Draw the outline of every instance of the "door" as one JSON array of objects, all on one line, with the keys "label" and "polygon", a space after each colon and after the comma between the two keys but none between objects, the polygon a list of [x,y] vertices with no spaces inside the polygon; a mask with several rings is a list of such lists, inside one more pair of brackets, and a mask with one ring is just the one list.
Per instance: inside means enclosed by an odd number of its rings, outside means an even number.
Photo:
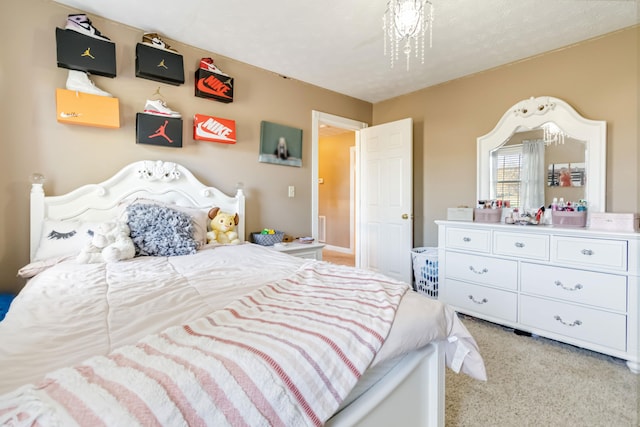
[{"label": "door", "polygon": [[412,163],[412,119],[408,118],[398,121],[370,127],[360,130],[358,175],[357,184],[358,215],[356,253],[360,267],[380,272],[396,279],[410,284],[413,280],[411,252],[413,244],[413,212]]}]

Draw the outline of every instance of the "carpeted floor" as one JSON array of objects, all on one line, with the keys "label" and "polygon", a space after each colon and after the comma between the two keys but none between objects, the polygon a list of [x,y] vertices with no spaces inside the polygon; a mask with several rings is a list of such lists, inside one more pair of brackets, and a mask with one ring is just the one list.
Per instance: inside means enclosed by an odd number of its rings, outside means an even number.
[{"label": "carpeted floor", "polygon": [[620,427],[638,427],[640,418],[640,375],[633,374],[622,360],[539,337],[529,337],[516,335],[513,330],[469,317],[461,316],[463,322],[477,341],[487,369],[488,382],[480,382],[446,369],[446,427],[470,426],[477,427],[492,426],[499,427],[503,426]]}]

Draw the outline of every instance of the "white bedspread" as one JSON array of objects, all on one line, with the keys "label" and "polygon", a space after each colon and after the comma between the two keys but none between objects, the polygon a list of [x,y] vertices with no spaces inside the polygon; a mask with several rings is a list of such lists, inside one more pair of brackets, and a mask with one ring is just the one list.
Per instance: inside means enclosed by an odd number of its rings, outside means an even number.
[{"label": "white bedspread", "polygon": [[361,376],[384,341],[393,321],[397,307],[408,286],[374,273],[347,269],[337,270],[324,262],[304,265],[294,275],[265,285],[204,318],[148,336],[136,344],[121,347],[107,357],[97,356],[73,367],[60,369],[48,374],[41,384],[24,386],[0,399],[0,421],[44,425],[129,425],[296,426],[321,426],[333,414]]},{"label": "white bedspread", "polygon": [[[63,262],[34,277],[16,298],[5,320],[0,323],[0,393],[5,393],[25,384],[38,382],[47,373],[56,369],[77,364],[92,356],[103,356],[125,345],[136,343],[147,335],[157,333],[175,325],[182,325],[203,317],[268,283],[289,277],[305,263],[316,262],[293,257],[255,245],[246,244],[235,246],[217,246],[205,248],[194,255],[166,258],[140,258],[111,264],[78,264],[73,261]],[[449,307],[410,291],[403,297],[389,335],[373,363],[397,356],[434,340],[447,340],[447,365],[482,380],[486,378],[483,363],[473,339]],[[337,270],[348,267],[334,266]]]}]

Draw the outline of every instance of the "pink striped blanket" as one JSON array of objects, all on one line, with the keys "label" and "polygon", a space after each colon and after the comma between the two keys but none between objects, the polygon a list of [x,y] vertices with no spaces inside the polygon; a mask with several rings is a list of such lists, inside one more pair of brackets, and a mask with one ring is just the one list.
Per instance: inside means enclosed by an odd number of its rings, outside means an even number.
[{"label": "pink striped blanket", "polygon": [[390,329],[398,305],[408,286],[378,274],[350,269],[336,270],[324,262],[305,265],[292,276],[266,285],[208,316],[145,338],[134,345],[125,346],[105,356],[95,356],[76,366],[57,370],[47,375],[41,383],[22,387],[0,398],[0,425],[115,425],[264,426],[318,426],[323,424],[337,409],[381,347]]}]

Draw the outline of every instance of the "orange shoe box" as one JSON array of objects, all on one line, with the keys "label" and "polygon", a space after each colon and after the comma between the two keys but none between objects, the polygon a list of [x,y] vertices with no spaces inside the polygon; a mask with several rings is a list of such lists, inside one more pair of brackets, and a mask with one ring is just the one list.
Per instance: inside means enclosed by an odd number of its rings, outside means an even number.
[{"label": "orange shoe box", "polygon": [[119,103],[117,98],[94,95],[81,92],[72,91],[60,88],[56,89],[57,121],[63,123],[109,128],[120,128]]},{"label": "orange shoe box", "polygon": [[226,119],[199,114],[194,114],[194,125],[193,136],[194,140],[199,140],[232,144],[236,144],[236,124],[234,120]]}]

